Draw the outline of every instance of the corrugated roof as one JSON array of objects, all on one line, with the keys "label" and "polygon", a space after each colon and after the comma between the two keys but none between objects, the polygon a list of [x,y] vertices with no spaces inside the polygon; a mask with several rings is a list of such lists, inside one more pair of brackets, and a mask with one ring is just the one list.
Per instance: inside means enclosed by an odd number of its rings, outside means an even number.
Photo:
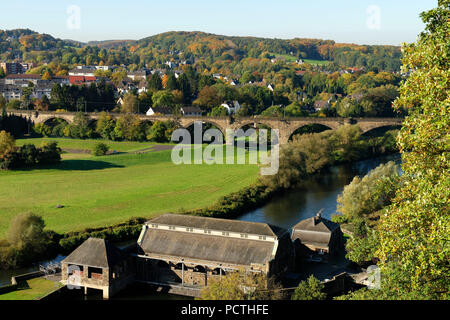
[{"label": "corrugated roof", "polygon": [[114,265],[120,261],[125,258],[122,251],[106,240],[102,239],[94,238],[89,238],[62,261],[65,263],[80,265],[84,265],[94,267],[103,268],[107,268]]},{"label": "corrugated roof", "polygon": [[159,255],[199,260],[209,261],[219,263],[226,263],[240,265],[244,265],[259,264],[264,265],[272,259],[272,254],[275,243],[271,242],[207,235],[149,228],[146,232],[141,244],[140,245],[143,251],[147,254]]},{"label": "corrugated roof", "polygon": [[278,237],[287,231],[282,228],[264,223],[252,222],[217,218],[212,218],[188,215],[172,214],[164,214],[153,219],[147,222],[150,223],[163,224],[168,225],[188,227],[212,230],[243,233],[258,235],[273,236]]}]

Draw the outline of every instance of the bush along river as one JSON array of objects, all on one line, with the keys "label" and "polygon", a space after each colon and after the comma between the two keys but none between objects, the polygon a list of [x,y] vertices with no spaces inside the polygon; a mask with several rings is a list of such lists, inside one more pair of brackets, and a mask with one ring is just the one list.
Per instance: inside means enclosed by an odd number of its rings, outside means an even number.
[{"label": "bush along river", "polygon": [[[394,154],[329,167],[323,172],[315,175],[306,180],[297,188],[275,196],[266,204],[260,208],[246,213],[237,218],[238,220],[267,223],[290,229],[301,220],[306,219],[313,216],[322,210],[322,216],[328,219],[337,212],[337,197],[343,190],[346,185],[350,183],[355,176],[363,176],[381,164],[393,161],[397,163],[401,162],[400,154]],[[113,299],[185,299],[185,297],[163,294],[158,294],[150,291],[146,288],[133,285],[116,295]],[[44,265],[61,261],[65,257],[61,255],[53,260],[39,263],[32,267],[5,271],[0,271],[0,286],[9,284],[12,276],[34,271],[39,270],[39,265]],[[84,297],[82,294],[74,294],[67,298],[84,299],[102,299],[101,295]],[[129,241],[126,245],[130,245]]]}]

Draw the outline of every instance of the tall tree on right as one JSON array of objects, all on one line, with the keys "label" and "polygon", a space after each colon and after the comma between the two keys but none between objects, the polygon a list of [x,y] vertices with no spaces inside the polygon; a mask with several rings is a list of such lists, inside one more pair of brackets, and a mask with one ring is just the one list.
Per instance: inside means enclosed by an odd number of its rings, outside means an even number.
[{"label": "tall tree on right", "polygon": [[379,228],[380,246],[376,254],[380,259],[384,291],[389,293],[389,298],[400,299],[450,299],[449,289],[450,285],[450,216],[449,212],[450,200],[449,152],[450,104],[449,90],[450,62],[449,20],[450,0],[439,0],[437,8],[420,14],[426,26],[425,31],[420,34],[417,42],[403,46],[403,72],[411,72],[408,78],[401,87],[400,96],[395,103],[395,109],[407,109],[408,113],[398,138],[398,142],[402,155],[402,168],[409,181],[399,189],[388,213],[382,216]]}]

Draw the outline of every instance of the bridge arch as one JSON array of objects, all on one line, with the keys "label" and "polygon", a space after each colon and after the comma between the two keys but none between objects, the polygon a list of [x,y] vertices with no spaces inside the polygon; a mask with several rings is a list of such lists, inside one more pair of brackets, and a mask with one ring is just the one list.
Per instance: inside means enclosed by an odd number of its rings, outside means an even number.
[{"label": "bridge arch", "polygon": [[194,120],[184,121],[180,123],[181,127],[190,131],[192,140],[192,144],[194,141],[194,125],[197,121],[202,123],[202,141],[208,143],[212,142],[207,139],[208,140],[204,140],[204,135],[206,130],[214,128],[219,130],[222,134],[223,138],[223,142],[225,142],[226,136],[226,128],[216,121],[208,119],[196,119]]},{"label": "bridge arch", "polygon": [[365,130],[363,130],[363,135],[366,136],[374,136],[372,135],[378,136],[383,135],[388,131],[393,130],[397,130],[401,128],[403,126],[400,124],[385,124],[387,125],[378,126],[372,127],[374,128],[369,128]]},{"label": "bridge arch", "polygon": [[40,123],[44,123],[44,124],[49,121],[53,121],[55,119],[61,119],[65,121],[69,124],[73,122],[73,116],[55,114],[45,115],[38,114],[38,116],[32,117],[32,121],[36,124]]},{"label": "bridge arch", "polygon": [[[232,127],[232,130],[234,130],[234,139],[230,139],[233,137],[227,137],[227,144],[237,144],[238,139],[245,139],[244,137],[236,136],[239,130],[243,130],[243,134],[247,137],[249,133],[247,130],[250,129],[255,129],[258,135],[259,133],[259,129],[267,129],[267,136],[268,144],[271,145],[271,134],[272,134],[271,130],[276,129],[281,129],[273,125],[273,121],[266,121],[263,119],[256,118],[254,119],[248,119],[241,121],[236,122]],[[250,144],[246,143],[246,147]],[[259,138],[257,142],[259,145]]]},{"label": "bridge arch", "polygon": [[54,116],[56,117],[49,117],[44,121],[40,122],[46,125],[53,126],[57,125],[64,122],[64,123],[69,124],[70,122],[66,119],[62,117],[58,117]]},{"label": "bridge arch", "polygon": [[310,123],[308,124],[304,123],[306,124],[301,124],[297,126],[291,127],[288,134],[289,134],[288,141],[291,141],[294,136],[296,135],[300,135],[310,133],[318,133],[329,130],[334,130],[331,127],[321,123]]}]

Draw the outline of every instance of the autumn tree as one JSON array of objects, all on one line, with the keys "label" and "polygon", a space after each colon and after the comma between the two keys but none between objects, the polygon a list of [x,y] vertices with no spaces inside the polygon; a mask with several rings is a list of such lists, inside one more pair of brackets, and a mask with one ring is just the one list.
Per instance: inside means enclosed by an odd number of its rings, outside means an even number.
[{"label": "autumn tree", "polygon": [[45,71],[41,78],[43,79],[41,80],[51,80],[52,78],[52,76],[48,70],[46,71]]},{"label": "autumn tree", "polygon": [[214,108],[219,106],[222,102],[220,97],[218,95],[217,89],[214,87],[206,86],[199,92],[198,97],[193,103],[198,106],[205,110],[210,110]]},{"label": "autumn tree", "polygon": [[139,101],[137,96],[131,93],[128,93],[124,96],[123,101],[123,102],[120,108],[121,113],[137,113],[139,110]]},{"label": "autumn tree", "polygon": [[0,159],[5,155],[15,149],[15,140],[13,136],[9,133],[5,131],[0,131]]}]

